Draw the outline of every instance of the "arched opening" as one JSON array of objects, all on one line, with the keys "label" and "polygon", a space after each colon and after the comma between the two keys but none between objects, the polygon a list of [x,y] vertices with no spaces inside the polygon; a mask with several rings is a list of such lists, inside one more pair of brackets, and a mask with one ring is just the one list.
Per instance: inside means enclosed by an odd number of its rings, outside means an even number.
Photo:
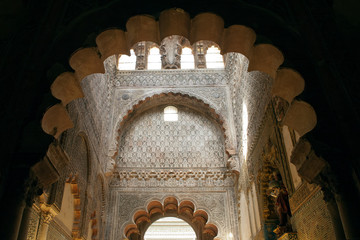
[{"label": "arched opening", "polygon": [[152,47],[149,51],[147,66],[147,69],[150,70],[160,70],[162,68],[161,59],[160,51],[158,47]]},{"label": "arched opening", "polygon": [[193,202],[189,200],[184,200],[179,203],[175,197],[169,196],[162,202],[155,200],[150,202],[146,208],[147,209],[141,209],[133,214],[133,221],[126,225],[124,229],[124,236],[130,240],[141,240],[145,239],[152,240],[156,239],[161,240],[169,239],[186,240],[194,239],[201,240],[219,240],[218,236],[218,228],[215,224],[208,222],[209,216],[205,210],[200,209],[195,211],[196,208]]},{"label": "arched opening", "polygon": [[192,49],[188,47],[184,47],[182,50],[181,59],[181,69],[194,69],[195,67],[194,59],[194,55],[192,53]]},{"label": "arched opening", "polygon": [[215,46],[212,46],[207,49],[207,52],[205,56],[206,60],[206,65],[208,69],[222,69],[224,68],[224,64],[223,57],[220,53],[220,49],[219,48]]},{"label": "arched opening", "polygon": [[121,55],[119,58],[118,65],[118,70],[135,70],[136,64],[136,57],[135,53],[133,49],[131,49],[130,52],[130,56],[125,55]]},{"label": "arched opening", "polygon": [[144,240],[166,240],[170,239],[183,240],[193,240],[197,239],[196,234],[192,227],[188,223],[183,220],[179,218],[173,217],[164,217],[152,223],[145,233]]},{"label": "arched opening", "polygon": [[164,121],[178,121],[178,109],[176,107],[172,106],[168,106],[164,108]]}]

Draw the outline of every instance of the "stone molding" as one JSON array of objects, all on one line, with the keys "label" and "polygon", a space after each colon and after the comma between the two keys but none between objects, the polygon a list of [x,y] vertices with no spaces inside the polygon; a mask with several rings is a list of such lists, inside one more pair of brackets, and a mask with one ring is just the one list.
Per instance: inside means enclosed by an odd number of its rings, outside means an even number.
[{"label": "stone molding", "polygon": [[113,81],[114,87],[156,87],[163,86],[161,87],[172,86],[197,86],[220,85],[225,85],[228,83],[228,79],[225,70],[211,70],[207,69],[187,70],[178,70],[172,69],[170,70],[153,70],[143,71],[139,70],[131,71],[116,71],[111,78]]},{"label": "stone molding", "polygon": [[113,187],[132,187],[137,188],[150,187],[154,188],[161,187],[176,187],[180,188],[185,187],[215,187],[224,186],[229,187],[234,186],[236,176],[231,171],[223,169],[223,170],[218,169],[212,170],[165,170],[137,171],[139,170],[121,170],[114,172],[110,184]]}]

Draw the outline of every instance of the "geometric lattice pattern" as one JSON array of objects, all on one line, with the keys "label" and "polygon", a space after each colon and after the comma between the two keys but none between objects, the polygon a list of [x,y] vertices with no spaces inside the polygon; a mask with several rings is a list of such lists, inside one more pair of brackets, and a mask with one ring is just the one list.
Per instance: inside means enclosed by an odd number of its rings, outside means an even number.
[{"label": "geometric lattice pattern", "polygon": [[117,168],[134,168],[138,167],[143,168],[214,168],[225,167],[225,154],[223,133],[216,123],[197,112],[189,108],[181,106],[177,106],[179,113],[179,121],[171,122],[164,121],[164,115],[163,110],[165,106],[161,106],[149,110],[132,121],[130,127],[123,132],[119,144],[119,153],[117,163]]}]

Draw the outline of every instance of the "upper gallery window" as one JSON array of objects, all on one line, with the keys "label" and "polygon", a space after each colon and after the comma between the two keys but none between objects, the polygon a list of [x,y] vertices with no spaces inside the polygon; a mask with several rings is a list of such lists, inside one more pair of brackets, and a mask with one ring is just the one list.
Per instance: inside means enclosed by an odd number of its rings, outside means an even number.
[{"label": "upper gallery window", "polygon": [[200,41],[191,46],[188,44],[170,44],[167,40],[167,46],[164,42],[160,47],[151,42],[142,41],[136,44],[133,49],[130,50],[130,56],[124,55],[120,56],[117,66],[118,70],[150,70],[173,69],[224,69],[224,62],[223,57],[220,53],[220,49],[212,42],[208,41]]},{"label": "upper gallery window", "polygon": [[191,48],[188,47],[184,47],[182,50],[181,59],[181,69],[194,69],[195,67],[194,60],[194,56],[193,56]]},{"label": "upper gallery window", "polygon": [[118,66],[118,70],[135,70],[136,62],[136,57],[135,53],[133,49],[131,49],[130,52],[130,56],[125,55],[121,55],[119,59]]},{"label": "upper gallery window", "polygon": [[222,55],[220,53],[220,49],[214,46],[212,46],[207,49],[207,52],[205,56],[206,60],[206,65],[208,69],[210,68],[212,69],[217,68],[224,68],[224,63]]},{"label": "upper gallery window", "polygon": [[148,58],[147,69],[150,70],[158,70],[162,68],[161,56],[160,53],[159,48],[155,47],[152,47],[149,52]]},{"label": "upper gallery window", "polygon": [[176,107],[172,106],[168,106],[164,108],[164,121],[178,121],[178,109]]}]

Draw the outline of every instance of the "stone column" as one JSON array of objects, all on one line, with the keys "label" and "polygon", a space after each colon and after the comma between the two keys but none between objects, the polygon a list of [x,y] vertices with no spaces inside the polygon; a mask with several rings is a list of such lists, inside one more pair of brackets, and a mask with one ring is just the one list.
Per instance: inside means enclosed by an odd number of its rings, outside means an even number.
[{"label": "stone column", "polygon": [[149,45],[144,41],[142,42],[140,42],[134,45],[134,50],[136,57],[136,65],[135,69],[138,70],[142,70],[146,69],[147,65],[148,49],[147,45]]},{"label": "stone column", "polygon": [[195,68],[200,69],[205,69],[206,67],[206,61],[205,57],[207,49],[207,45],[204,41],[200,41],[194,44],[194,46],[193,53],[195,61]]},{"label": "stone column", "polygon": [[48,211],[42,211],[41,216],[41,222],[38,236],[39,236],[38,240],[46,240],[47,238],[48,231],[49,227],[51,221],[55,215],[52,212]]},{"label": "stone column", "polygon": [[34,198],[42,192],[38,184],[37,178],[33,176],[33,177],[28,180],[27,183],[27,191],[25,199],[25,204],[26,202],[25,208],[23,212],[20,229],[19,232],[17,240],[26,240],[27,238],[28,229],[29,225],[30,217],[32,209],[32,206],[34,202]]}]

